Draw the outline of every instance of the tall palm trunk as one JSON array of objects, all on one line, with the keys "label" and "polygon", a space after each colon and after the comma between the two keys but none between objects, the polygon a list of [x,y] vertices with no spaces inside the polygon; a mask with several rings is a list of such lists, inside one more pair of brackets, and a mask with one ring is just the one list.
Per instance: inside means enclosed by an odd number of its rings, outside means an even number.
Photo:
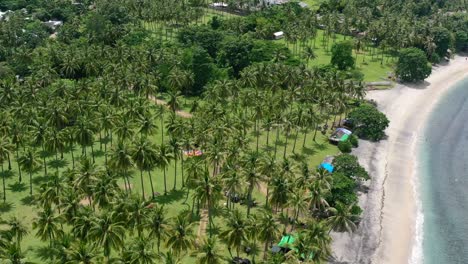
[{"label": "tall palm trunk", "polygon": [[151,189],[152,195],[153,200],[155,197],[155,193],[153,183],[151,172],[151,170],[148,170],[148,174],[150,182]]},{"label": "tall palm trunk", "polygon": [[181,170],[182,184],[182,188],[185,187],[184,171],[184,159],[182,154],[181,159]]},{"label": "tall palm trunk", "polygon": [[2,162],[1,168],[2,172],[2,176],[3,190],[3,202],[6,203],[6,185],[5,180],[4,167]]},{"label": "tall palm trunk", "polygon": [[174,157],[174,183],[173,190],[176,190],[177,178],[177,159],[178,158]]},{"label": "tall palm trunk", "polygon": [[266,142],[267,149],[269,146],[269,139],[270,129],[268,127],[267,131]]},{"label": "tall palm trunk", "polygon": [[140,173],[140,177],[141,183],[142,195],[144,201],[145,199],[145,195],[143,175],[143,171],[141,168]]},{"label": "tall palm trunk", "polygon": [[91,149],[92,159],[93,163],[95,163],[95,157],[94,153],[93,142],[91,145]]},{"label": "tall palm trunk", "polygon": [[8,163],[8,169],[10,172],[12,168],[11,163],[10,153],[7,153]]},{"label": "tall palm trunk", "polygon": [[73,144],[70,145],[70,149],[72,160],[72,167],[74,170],[75,166],[75,161],[73,148]]},{"label": "tall palm trunk", "polygon": [[299,132],[299,129],[297,129],[295,135],[293,146],[292,153],[295,153],[296,143],[297,145],[297,140]]},{"label": "tall palm trunk", "polygon": [[247,215],[248,216],[250,215],[250,211],[252,204],[252,198],[253,186],[251,183],[248,190],[248,200]]},{"label": "tall palm trunk", "polygon": [[286,138],[284,147],[283,156],[284,160],[286,157],[286,155],[288,143],[289,132],[287,132],[285,136]]},{"label": "tall palm trunk", "polygon": [[32,195],[32,170],[29,170],[29,174],[30,188],[30,195]]},{"label": "tall palm trunk", "polygon": [[18,167],[19,179],[18,179],[21,184],[22,180],[22,176],[21,167],[18,162],[19,154],[19,148],[17,145],[16,152],[16,158],[18,165],[17,163]]},{"label": "tall palm trunk", "polygon": [[276,158],[277,151],[277,147],[279,139],[279,128],[277,128],[276,132],[276,136],[274,148],[274,157]]},{"label": "tall palm trunk", "polygon": [[307,127],[304,132],[304,136],[302,148],[305,148],[307,135],[308,131]]},{"label": "tall palm trunk", "polygon": [[166,172],[166,168],[163,168],[164,184],[164,195],[167,195],[167,187]]},{"label": "tall palm trunk", "polygon": [[43,143],[42,148],[43,159],[44,169],[44,174],[47,175],[47,168],[46,155],[44,145]]}]

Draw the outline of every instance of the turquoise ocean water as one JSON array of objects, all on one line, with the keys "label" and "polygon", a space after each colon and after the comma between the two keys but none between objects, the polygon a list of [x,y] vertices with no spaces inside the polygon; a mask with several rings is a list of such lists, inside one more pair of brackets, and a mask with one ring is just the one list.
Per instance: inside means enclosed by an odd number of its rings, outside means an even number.
[{"label": "turquoise ocean water", "polygon": [[422,142],[419,152],[420,168],[419,187],[424,223],[421,230],[422,242],[422,255],[423,263],[432,264],[468,264],[468,78],[459,83],[442,98],[431,114],[422,137]]}]

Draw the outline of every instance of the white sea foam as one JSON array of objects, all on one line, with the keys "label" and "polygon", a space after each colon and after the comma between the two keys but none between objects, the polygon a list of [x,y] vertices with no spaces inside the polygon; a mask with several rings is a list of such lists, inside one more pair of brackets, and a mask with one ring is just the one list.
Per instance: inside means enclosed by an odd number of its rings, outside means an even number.
[{"label": "white sea foam", "polygon": [[424,216],[422,203],[421,186],[421,179],[423,171],[421,164],[424,163],[420,160],[421,156],[420,153],[421,141],[416,139],[416,134],[412,134],[415,138],[413,141],[413,148],[414,166],[412,178],[413,180],[413,193],[415,204],[416,213],[414,237],[413,241],[414,241],[410,259],[409,260],[409,264],[420,264],[424,263],[423,244],[424,232],[423,234],[424,220]]}]

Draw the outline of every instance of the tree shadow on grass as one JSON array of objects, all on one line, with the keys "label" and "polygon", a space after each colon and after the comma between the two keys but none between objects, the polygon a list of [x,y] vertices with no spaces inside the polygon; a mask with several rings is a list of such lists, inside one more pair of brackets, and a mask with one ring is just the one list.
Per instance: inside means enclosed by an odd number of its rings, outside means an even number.
[{"label": "tree shadow on grass", "polygon": [[210,231],[211,231],[213,235],[218,235],[220,233],[221,229],[219,225],[213,222],[212,227],[211,229],[207,223],[207,229],[206,227],[207,235],[211,234],[210,233]]},{"label": "tree shadow on grass", "polygon": [[292,153],[290,157],[296,161],[301,162],[301,161],[305,161],[306,160],[306,156],[304,154],[296,153]]},{"label": "tree shadow on grass", "polygon": [[103,157],[105,153],[103,150],[95,150],[94,152],[94,156],[97,157]]},{"label": "tree shadow on grass", "polygon": [[27,196],[22,199],[21,198],[21,203],[24,205],[34,205],[35,203],[35,201],[34,196],[29,195]]},{"label": "tree shadow on grass", "polygon": [[319,150],[325,150],[327,147],[326,143],[322,142],[323,143],[316,142],[315,141],[313,146],[315,146],[313,147]]},{"label": "tree shadow on grass", "polygon": [[0,178],[5,177],[7,179],[11,178],[14,174],[13,171],[5,170],[2,172],[0,172]]},{"label": "tree shadow on grass", "polygon": [[39,258],[40,259],[45,262],[48,261],[52,260],[51,257],[51,248],[48,246],[43,246],[33,249],[35,256]]},{"label": "tree shadow on grass", "polygon": [[14,207],[13,203],[7,202],[3,203],[5,202],[0,202],[0,213],[6,213],[11,211]]},{"label": "tree shadow on grass", "polygon": [[303,148],[302,149],[302,153],[306,155],[314,155],[318,152],[313,148],[305,147]]},{"label": "tree shadow on grass", "polygon": [[183,198],[185,198],[186,191],[182,190],[173,190],[175,191],[171,191],[166,195],[161,195],[154,198],[156,199],[154,199],[157,203],[164,204],[172,204],[173,202],[181,200]]},{"label": "tree shadow on grass", "polygon": [[7,187],[13,192],[22,192],[26,190],[27,188],[26,184],[23,182],[19,183],[21,182],[16,182],[12,184],[7,185],[9,186]]},{"label": "tree shadow on grass", "polygon": [[55,169],[67,167],[69,164],[69,162],[67,160],[63,159],[55,159],[49,162],[49,166]]},{"label": "tree shadow on grass", "polygon": [[38,185],[39,185],[48,181],[49,177],[50,176],[45,175],[39,176],[34,176],[33,174],[32,179],[33,184]]}]

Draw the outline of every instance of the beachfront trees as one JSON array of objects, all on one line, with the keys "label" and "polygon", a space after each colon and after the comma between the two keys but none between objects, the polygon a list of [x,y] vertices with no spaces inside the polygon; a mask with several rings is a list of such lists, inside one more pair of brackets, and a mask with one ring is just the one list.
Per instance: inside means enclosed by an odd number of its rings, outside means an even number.
[{"label": "beachfront trees", "polygon": [[423,51],[417,48],[408,48],[400,51],[399,59],[398,60],[395,73],[401,80],[409,82],[415,82],[422,81],[429,76],[432,71],[432,69],[427,60],[426,55]]},{"label": "beachfront trees", "polygon": [[386,116],[382,113],[375,107],[371,105],[367,104],[363,104],[349,113],[348,119],[352,125],[354,134],[361,138],[368,139],[373,141],[377,141],[383,139],[385,135],[385,129],[389,126],[389,121]]}]

